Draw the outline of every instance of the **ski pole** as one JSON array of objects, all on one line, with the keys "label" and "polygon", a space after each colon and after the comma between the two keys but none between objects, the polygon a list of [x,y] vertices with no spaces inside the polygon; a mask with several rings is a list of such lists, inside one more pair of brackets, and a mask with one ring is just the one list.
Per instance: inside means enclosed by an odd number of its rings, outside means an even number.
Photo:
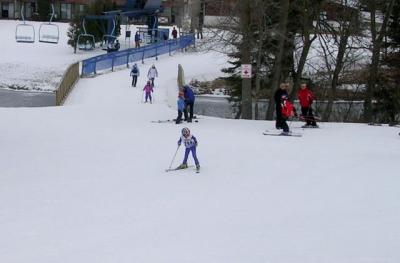
[{"label": "ski pole", "polygon": [[173,163],[176,157],[178,151],[180,147],[180,146],[179,144],[174,155],[170,164],[169,168],[167,169],[171,169]]}]

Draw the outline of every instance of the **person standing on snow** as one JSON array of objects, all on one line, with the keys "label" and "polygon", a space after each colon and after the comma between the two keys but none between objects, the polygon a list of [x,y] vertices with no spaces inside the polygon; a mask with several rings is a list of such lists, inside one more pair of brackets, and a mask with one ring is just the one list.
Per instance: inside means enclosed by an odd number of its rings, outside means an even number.
[{"label": "person standing on snow", "polygon": [[[194,91],[193,90],[190,86],[186,85],[183,88],[184,96],[185,100],[186,112],[185,118],[188,122],[192,122],[193,116],[195,97]],[[188,115],[189,113],[189,117]]]},{"label": "person standing on snow", "polygon": [[158,78],[158,72],[154,64],[150,67],[150,68],[148,72],[148,78],[151,82],[151,84],[154,88],[154,80],[157,76]]},{"label": "person standing on snow", "polygon": [[181,131],[182,136],[180,138],[178,142],[178,146],[180,146],[182,142],[184,143],[185,147],[185,152],[184,159],[182,163],[177,169],[184,169],[188,168],[187,162],[189,154],[191,151],[194,161],[195,161],[196,169],[198,172],[200,170],[200,166],[199,162],[197,158],[196,149],[198,145],[198,144],[197,140],[195,136],[191,135],[189,128],[185,127]]},{"label": "person standing on snow", "polygon": [[302,83],[300,87],[300,89],[297,95],[301,106],[301,109],[302,115],[307,124],[302,127],[311,127],[315,128],[318,127],[314,118],[311,105],[315,97],[311,90],[307,87],[306,83]]},{"label": "person standing on snow", "polygon": [[152,98],[151,93],[153,92],[153,88],[150,82],[151,81],[147,81],[147,83],[143,89],[143,90],[145,93],[145,102],[146,104],[149,98],[150,102],[151,104],[152,102]]},{"label": "person standing on snow", "polygon": [[281,103],[280,101],[281,107],[281,115],[280,126],[283,130],[282,135],[290,135],[289,127],[287,123],[287,119],[291,117],[296,116],[297,118],[297,114],[295,109],[292,103],[289,101],[288,97],[289,96],[285,94],[281,96]]},{"label": "person standing on snow", "polygon": [[139,31],[138,30],[135,34],[134,38],[135,44],[135,48],[139,48],[140,46],[140,41],[141,39]]},{"label": "person standing on snow", "polygon": [[131,73],[130,71],[130,75],[132,78],[132,86],[135,87],[136,87],[138,77],[140,76],[140,72],[138,67],[136,63],[135,63],[132,68]]},{"label": "person standing on snow", "polygon": [[183,92],[179,92],[178,98],[177,102],[178,116],[176,119],[176,124],[180,124],[182,122],[182,118],[183,112],[185,116],[185,120],[186,122],[186,117],[187,115],[185,103],[184,97],[184,93]]},{"label": "person standing on snow", "polygon": [[178,32],[177,31],[175,27],[173,27],[172,33],[173,39],[177,39]]},{"label": "person standing on snow", "polygon": [[282,124],[282,123],[284,120],[282,114],[282,105],[281,101],[283,95],[284,96],[288,97],[288,93],[289,83],[286,83],[282,82],[279,87],[279,89],[275,92],[274,97],[275,104],[276,108],[276,123],[275,125],[276,129],[283,129]]}]

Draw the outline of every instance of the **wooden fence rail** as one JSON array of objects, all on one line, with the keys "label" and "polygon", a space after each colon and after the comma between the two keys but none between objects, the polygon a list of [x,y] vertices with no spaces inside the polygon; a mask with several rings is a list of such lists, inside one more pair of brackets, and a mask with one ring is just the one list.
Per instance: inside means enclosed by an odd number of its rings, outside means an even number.
[{"label": "wooden fence rail", "polygon": [[76,62],[68,67],[64,74],[57,90],[56,91],[56,104],[57,106],[61,106],[64,102],[76,83],[79,79],[79,62]]}]

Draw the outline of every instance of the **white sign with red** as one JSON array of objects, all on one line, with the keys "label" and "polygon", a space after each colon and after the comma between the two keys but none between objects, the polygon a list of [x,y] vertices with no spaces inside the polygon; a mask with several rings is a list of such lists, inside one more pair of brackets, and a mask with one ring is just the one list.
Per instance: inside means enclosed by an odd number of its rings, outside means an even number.
[{"label": "white sign with red", "polygon": [[244,78],[251,78],[252,76],[252,65],[250,64],[242,64],[241,73],[241,77]]}]

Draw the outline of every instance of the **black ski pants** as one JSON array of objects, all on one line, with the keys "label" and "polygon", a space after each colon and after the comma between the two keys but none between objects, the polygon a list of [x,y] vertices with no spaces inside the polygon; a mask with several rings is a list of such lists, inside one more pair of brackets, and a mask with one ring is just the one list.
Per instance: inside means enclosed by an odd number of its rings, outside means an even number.
[{"label": "black ski pants", "polygon": [[306,120],[306,124],[312,126],[316,126],[316,122],[314,118],[312,108],[310,107],[301,107],[302,117],[303,115],[305,122]]},{"label": "black ski pants", "polygon": [[193,118],[193,114],[194,102],[186,102],[186,106],[185,117],[186,120],[191,121]]},{"label": "black ski pants", "polygon": [[289,127],[286,121],[286,117],[285,119],[282,115],[281,107],[276,107],[276,129],[283,129],[284,132],[289,132]]},{"label": "black ski pants", "polygon": [[135,75],[132,75],[132,86],[135,87],[136,87],[137,82],[137,78],[139,78]]},{"label": "black ski pants", "polygon": [[182,118],[183,112],[180,110],[178,110],[178,117],[176,119],[175,123],[178,124],[182,122]]}]

